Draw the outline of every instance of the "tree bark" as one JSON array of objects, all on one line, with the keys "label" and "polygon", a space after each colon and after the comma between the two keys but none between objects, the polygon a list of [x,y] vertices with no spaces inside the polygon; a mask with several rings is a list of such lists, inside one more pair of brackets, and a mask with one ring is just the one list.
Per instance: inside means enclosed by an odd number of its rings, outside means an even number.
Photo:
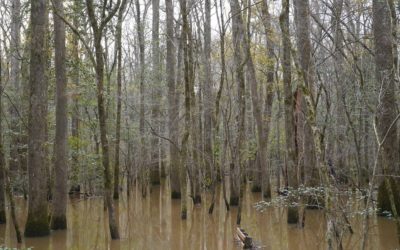
[{"label": "tree bark", "polygon": [[[72,38],[72,49],[71,54],[73,62],[72,77],[72,81],[76,90],[76,91],[72,97],[72,103],[71,126],[71,135],[75,143],[71,146],[72,150],[71,155],[72,160],[71,162],[70,177],[71,175],[70,186],[70,194],[80,189],[80,180],[79,176],[80,171],[79,166],[80,139],[79,130],[80,125],[79,118],[80,114],[79,99],[79,94],[78,88],[80,84],[80,68],[79,45],[79,39],[77,35],[73,33]],[[78,0],[74,0],[73,7],[74,11],[73,24],[77,28],[79,25],[79,14],[81,10],[80,1]]]},{"label": "tree bark", "polygon": [[[5,157],[4,147],[3,136],[2,123],[4,118],[3,114],[1,117],[0,115],[0,224],[2,224],[6,223],[6,209],[5,198],[4,193],[5,181],[4,175],[6,166]],[[1,111],[3,107],[2,102],[2,97],[4,89],[3,83],[2,64],[3,55],[2,54],[1,43],[0,45],[0,109]]]},{"label": "tree bark", "polygon": [[10,150],[9,167],[12,174],[11,178],[13,183],[17,177],[17,173],[20,169],[22,163],[20,154],[21,142],[21,136],[20,117],[18,116],[20,109],[19,98],[20,100],[20,72],[21,68],[20,41],[20,31],[22,23],[21,20],[21,4],[20,0],[12,1],[11,8],[11,21],[10,58],[10,80],[12,92],[12,103],[9,108],[10,118],[10,127],[11,137]]},{"label": "tree bark", "polygon": [[[160,50],[159,46],[160,42],[159,31],[159,24],[160,20],[159,15],[159,0],[152,0],[152,11],[153,15],[152,20],[152,56],[153,86],[152,93],[153,91],[152,106],[152,120],[153,128],[160,134],[161,128],[160,111],[161,89],[161,84],[160,86],[161,79],[160,54]],[[151,158],[151,183],[155,185],[160,184],[160,163],[161,165],[160,156],[160,139],[154,135],[151,142],[151,151],[152,149]]]},{"label": "tree bark", "polygon": [[[55,53],[56,94],[56,128],[54,148],[54,153],[55,157],[54,161],[55,181],[52,221],[51,227],[53,230],[60,229],[64,229],[67,227],[66,214],[67,203],[68,155],[67,141],[68,129],[68,122],[67,111],[68,105],[66,68],[65,64],[66,58],[65,33],[65,25],[59,16],[54,14],[54,27],[55,33],[54,37]],[[64,12],[63,2],[62,0],[54,0],[54,7],[61,16]]]},{"label": "tree bark", "polygon": [[167,31],[166,52],[166,64],[168,92],[168,124],[169,136],[174,144],[170,143],[169,145],[170,171],[171,197],[174,199],[181,199],[179,176],[179,166],[177,142],[177,130],[178,108],[176,105],[176,94],[177,96],[175,85],[175,51],[175,47],[174,40],[175,42],[174,25],[174,19],[173,0],[166,0],[166,26]]},{"label": "tree bark", "polygon": [[244,53],[242,49],[242,40],[240,36],[243,36],[242,29],[237,21],[234,17],[236,15],[240,15],[240,6],[238,6],[237,1],[230,1],[232,15],[234,15],[232,19],[232,39],[234,51],[234,58],[235,80],[237,83],[237,97],[238,109],[236,119],[236,123],[237,133],[235,143],[232,154],[232,162],[230,165],[230,205],[233,206],[238,206],[240,202],[241,186],[242,151],[244,147],[245,125],[246,104],[245,97],[244,59],[243,57]]},{"label": "tree bark", "polygon": [[[390,8],[387,1],[373,0],[373,31],[375,47],[375,61],[376,87],[380,90],[379,95],[377,115],[377,128],[380,142],[386,136],[382,146],[382,170],[385,177],[385,182],[381,183],[386,188],[379,188],[378,200],[389,199],[388,204],[391,204],[391,211],[395,218],[398,218],[400,209],[393,204],[393,195],[392,190],[388,176],[399,174],[399,145],[397,131],[397,126],[390,126],[395,121],[397,114],[395,90],[395,73],[392,34],[392,25],[391,21]],[[381,208],[382,203],[378,201],[378,208]],[[398,180],[395,184],[398,185]]]},{"label": "tree bark", "polygon": [[119,192],[120,160],[120,143],[121,121],[121,117],[122,95],[122,24],[126,1],[124,1],[120,8],[118,15],[118,18],[116,30],[116,35],[117,57],[117,106],[116,129],[115,155],[114,178],[114,183],[113,199],[119,199]]},{"label": "tree bark", "polygon": [[44,236],[50,234],[48,218],[47,189],[47,182],[46,178],[47,166],[47,151],[46,147],[47,143],[47,96],[48,80],[46,76],[47,56],[47,43],[46,38],[48,21],[47,4],[47,0],[31,0],[31,38],[30,75],[30,110],[29,114],[28,149],[29,191],[28,210],[28,216],[25,228],[25,236],[30,237]]},{"label": "tree bark", "polygon": [[[112,239],[119,239],[119,233],[114,211],[114,207],[112,199],[112,178],[110,172],[109,145],[107,134],[107,126],[104,93],[104,54],[102,44],[101,42],[105,25],[110,21],[117,11],[120,5],[120,0],[116,4],[110,12],[107,17],[103,17],[100,21],[100,26],[98,23],[95,13],[94,5],[92,0],[86,0],[86,4],[88,11],[89,19],[93,33],[95,51],[95,55],[92,59],[95,67],[97,88],[97,104],[100,133],[100,138],[102,153],[102,163],[104,171],[104,194],[105,202],[108,212],[109,227]],[[104,8],[107,4],[103,4]]]},{"label": "tree bark", "polygon": [[[297,163],[298,159],[297,158],[295,133],[294,104],[294,96],[292,90],[292,78],[291,55],[291,47],[289,21],[289,0],[282,0],[282,11],[280,17],[280,26],[282,33],[283,61],[282,62],[284,90],[285,114],[285,131],[286,137],[285,141],[287,150],[286,172],[288,173],[288,180],[287,186],[291,187],[295,189],[298,188],[299,182],[298,178]],[[292,223],[297,224],[299,221],[299,215],[297,207],[289,207],[287,219],[288,223]]]},{"label": "tree bark", "polygon": [[213,141],[212,142],[213,134],[212,127],[213,104],[212,87],[213,87],[211,67],[211,7],[210,0],[205,0],[205,6],[204,4],[205,11],[204,34],[204,53],[205,57],[204,64],[204,101],[204,139],[205,167],[206,173],[212,173],[215,171],[211,168],[214,168]]}]

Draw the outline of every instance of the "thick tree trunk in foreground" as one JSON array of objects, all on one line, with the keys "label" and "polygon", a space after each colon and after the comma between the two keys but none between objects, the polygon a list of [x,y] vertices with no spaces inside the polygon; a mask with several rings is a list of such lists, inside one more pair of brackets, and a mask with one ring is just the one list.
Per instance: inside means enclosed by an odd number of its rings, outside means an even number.
[{"label": "thick tree trunk in foreground", "polygon": [[399,145],[396,125],[392,126],[392,124],[395,120],[397,115],[395,89],[395,73],[393,52],[392,31],[392,26],[389,6],[386,1],[373,0],[373,30],[375,46],[376,86],[380,91],[379,96],[379,103],[377,113],[377,127],[379,138],[379,144],[383,139],[382,152],[382,170],[386,180],[380,184],[385,186],[379,189],[378,198],[378,208],[390,211],[395,218],[398,218],[400,211],[400,207],[396,206],[398,195],[395,190],[398,186],[398,181],[391,181],[389,175],[398,175],[399,171]]},{"label": "thick tree trunk in foreground", "polygon": [[[55,62],[56,84],[56,130],[54,148],[55,159],[54,161],[55,181],[52,222],[51,229],[64,229],[67,227],[66,214],[67,203],[68,155],[67,145],[68,123],[67,111],[68,105],[66,68],[65,64],[66,58],[65,33],[65,24],[58,16],[54,14],[54,24],[55,34],[54,38],[55,50]],[[61,0],[54,0],[54,7],[61,16],[64,12],[63,1]]]},{"label": "thick tree trunk in foreground", "polygon": [[25,236],[30,237],[49,235],[50,231],[48,217],[47,188],[46,171],[47,173],[47,152],[46,148],[47,142],[47,91],[48,83],[46,75],[47,57],[47,45],[46,38],[48,21],[47,4],[47,0],[31,0],[31,45],[30,68],[30,106],[28,129],[28,159],[29,185],[28,216],[25,228]]}]

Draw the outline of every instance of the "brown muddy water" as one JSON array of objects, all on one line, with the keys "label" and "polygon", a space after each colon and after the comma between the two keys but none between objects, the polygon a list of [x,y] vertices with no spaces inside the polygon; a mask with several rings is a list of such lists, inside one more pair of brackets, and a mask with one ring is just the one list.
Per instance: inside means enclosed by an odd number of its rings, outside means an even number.
[{"label": "brown muddy water", "polygon": [[[154,188],[149,198],[143,199],[140,192],[135,188],[128,199],[124,193],[116,206],[121,238],[115,242],[110,239],[102,198],[78,199],[69,199],[67,211],[68,229],[61,231],[53,231],[49,237],[35,238],[25,238],[23,244],[18,246],[16,242],[15,233],[12,224],[0,225],[0,242],[1,246],[25,248],[31,247],[35,250],[92,249],[208,249],[240,249],[234,239],[237,209],[233,208],[227,213],[223,202],[221,189],[218,190],[219,196],[213,215],[208,215],[208,206],[211,199],[207,193],[202,205],[198,207],[189,206],[189,215],[186,221],[180,220],[180,202],[171,199],[166,183]],[[322,211],[314,210],[307,210],[305,228],[301,229],[287,224],[286,219],[285,208],[269,208],[262,213],[253,208],[254,203],[260,200],[260,194],[252,194],[248,187],[245,193],[241,227],[245,229],[263,249],[297,249],[302,250],[325,249],[325,224]],[[397,239],[395,223],[391,220],[383,218],[374,217],[370,220],[369,249],[400,249]],[[359,244],[361,240],[361,220],[353,218],[352,223],[355,234],[345,236],[344,243],[345,249],[359,249]],[[17,198],[17,214],[20,226],[25,224],[27,207],[23,199]]]}]

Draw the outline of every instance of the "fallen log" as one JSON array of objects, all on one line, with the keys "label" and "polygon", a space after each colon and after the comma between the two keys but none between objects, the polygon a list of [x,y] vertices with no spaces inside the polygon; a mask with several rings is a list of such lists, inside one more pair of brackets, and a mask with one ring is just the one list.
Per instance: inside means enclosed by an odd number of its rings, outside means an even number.
[{"label": "fallen log", "polygon": [[242,229],[238,227],[237,228],[237,237],[241,244],[244,250],[245,249],[252,249],[253,247],[253,241],[251,237]]}]

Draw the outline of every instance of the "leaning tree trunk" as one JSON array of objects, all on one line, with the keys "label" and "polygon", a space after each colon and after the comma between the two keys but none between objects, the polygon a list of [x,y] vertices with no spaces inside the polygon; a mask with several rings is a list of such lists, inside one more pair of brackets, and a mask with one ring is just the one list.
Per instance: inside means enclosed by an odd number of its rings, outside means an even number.
[{"label": "leaning tree trunk", "polygon": [[[56,85],[56,128],[54,148],[54,153],[55,157],[54,162],[55,180],[52,222],[51,229],[65,229],[67,226],[66,216],[67,200],[68,159],[67,144],[68,124],[67,109],[68,104],[66,68],[65,64],[66,58],[65,33],[65,25],[61,18],[54,14],[54,24],[55,34],[54,38],[55,50],[55,63]],[[54,7],[60,15],[63,15],[64,9],[62,0],[54,0]]]},{"label": "leaning tree trunk", "polygon": [[48,21],[47,4],[48,0],[31,0],[31,34],[30,77],[30,107],[28,127],[29,127],[28,136],[28,159],[29,185],[28,216],[25,228],[25,236],[29,237],[44,236],[50,234],[48,218],[47,187],[46,173],[47,171],[47,151],[46,147],[47,143],[46,139],[47,125],[47,95],[48,81],[46,76],[47,56],[47,45],[46,38]]}]

